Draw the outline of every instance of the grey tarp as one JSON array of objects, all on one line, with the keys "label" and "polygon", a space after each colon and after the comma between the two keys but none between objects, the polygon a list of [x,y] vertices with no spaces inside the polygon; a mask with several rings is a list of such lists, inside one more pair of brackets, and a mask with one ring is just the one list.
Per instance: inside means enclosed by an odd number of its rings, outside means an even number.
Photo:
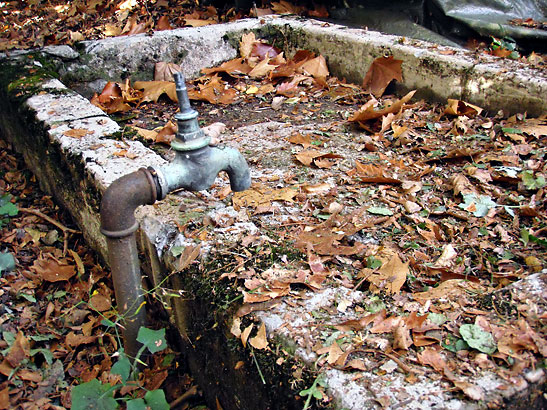
[{"label": "grey tarp", "polygon": [[545,22],[547,13],[547,0],[429,0],[440,9],[445,16],[452,18],[466,25],[482,36],[491,36],[501,37],[508,36],[518,39],[523,39],[547,41],[547,30],[524,27],[510,24],[509,21],[513,19],[526,19],[530,18],[538,22]]}]

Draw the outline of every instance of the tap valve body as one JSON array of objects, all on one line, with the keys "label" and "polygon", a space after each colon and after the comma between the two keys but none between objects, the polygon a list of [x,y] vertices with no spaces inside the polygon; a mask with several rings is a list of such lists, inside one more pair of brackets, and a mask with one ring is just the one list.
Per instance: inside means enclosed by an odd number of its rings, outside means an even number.
[{"label": "tap valve body", "polygon": [[199,126],[197,118],[198,113],[191,107],[183,74],[177,71],[174,76],[180,111],[173,117],[177,120],[178,131],[170,146],[175,150],[180,151],[188,151],[198,149],[207,146],[210,141],[210,137],[206,136]]}]

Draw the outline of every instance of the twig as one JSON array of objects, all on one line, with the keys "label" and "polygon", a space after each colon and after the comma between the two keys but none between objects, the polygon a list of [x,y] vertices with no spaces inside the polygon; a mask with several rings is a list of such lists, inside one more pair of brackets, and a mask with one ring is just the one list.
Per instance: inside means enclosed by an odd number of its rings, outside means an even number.
[{"label": "twig", "polygon": [[68,247],[68,235],[72,233],[73,234],[80,234],[82,231],[75,230],[67,227],[58,221],[48,216],[37,210],[28,208],[19,208],[19,212],[28,213],[37,216],[43,219],[53,225],[59,229],[63,232],[63,256],[66,255]]},{"label": "twig", "polygon": [[356,349],[351,352],[352,353],[358,352],[365,353],[375,353],[373,354],[379,353],[394,361],[404,372],[409,373],[421,374],[420,372],[411,368],[400,360],[397,356],[391,354],[380,350],[366,349]]},{"label": "twig", "polygon": [[67,227],[62,224],[54,219],[48,216],[37,210],[28,208],[19,208],[20,212],[32,214],[41,218],[45,220],[56,227],[64,232],[69,233],[80,234],[81,232],[82,231],[75,230]]},{"label": "twig", "polygon": [[177,398],[170,403],[169,404],[170,408],[173,408],[183,402],[197,395],[198,394],[198,390],[197,386],[193,385],[195,386],[190,387],[187,391]]}]

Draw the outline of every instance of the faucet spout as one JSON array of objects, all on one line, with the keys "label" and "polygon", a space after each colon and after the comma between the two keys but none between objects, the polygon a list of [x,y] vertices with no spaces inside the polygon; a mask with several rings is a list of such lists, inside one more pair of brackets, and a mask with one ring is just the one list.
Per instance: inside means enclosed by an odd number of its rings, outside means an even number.
[{"label": "faucet spout", "polygon": [[251,179],[248,165],[240,152],[232,148],[222,146],[218,147],[207,146],[196,150],[177,152],[176,158],[166,166],[154,168],[160,188],[160,199],[164,198],[170,192],[180,189],[195,191],[207,189],[213,184],[216,177],[221,171],[226,171],[229,177],[231,188],[234,192],[246,190],[250,187]]}]

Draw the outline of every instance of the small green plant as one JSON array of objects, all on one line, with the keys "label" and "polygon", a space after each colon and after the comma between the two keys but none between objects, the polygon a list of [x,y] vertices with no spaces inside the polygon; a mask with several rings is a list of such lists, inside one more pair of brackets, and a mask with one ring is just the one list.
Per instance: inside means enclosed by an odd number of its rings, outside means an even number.
[{"label": "small green plant", "polygon": [[323,394],[322,389],[326,387],[326,382],[323,375],[318,375],[310,388],[300,391],[299,395],[303,397],[307,396],[307,398],[303,410],[306,410],[310,408],[312,398],[319,400],[323,398]]},{"label": "small green plant", "polygon": [[165,338],[165,329],[153,330],[141,326],[136,340],[143,344],[132,362],[121,347],[116,354],[119,360],[112,366],[111,373],[120,376],[120,382],[113,385],[101,383],[97,378],[90,381],[74,387],[71,392],[72,402],[71,410],[87,410],[93,408],[108,410],[118,409],[119,402],[123,402],[128,410],[169,410],[169,405],[166,400],[164,391],[160,389],[147,391],[142,398],[133,396],[114,398],[114,392],[135,381],[139,372],[139,364],[144,364],[140,358],[147,349],[151,354],[164,350],[167,346]]},{"label": "small green plant", "polygon": [[500,39],[492,36],[492,41],[490,45],[491,53],[496,56],[501,57],[507,57],[513,59],[519,59],[520,55],[517,50],[517,46],[516,41],[512,38],[507,36]]}]

